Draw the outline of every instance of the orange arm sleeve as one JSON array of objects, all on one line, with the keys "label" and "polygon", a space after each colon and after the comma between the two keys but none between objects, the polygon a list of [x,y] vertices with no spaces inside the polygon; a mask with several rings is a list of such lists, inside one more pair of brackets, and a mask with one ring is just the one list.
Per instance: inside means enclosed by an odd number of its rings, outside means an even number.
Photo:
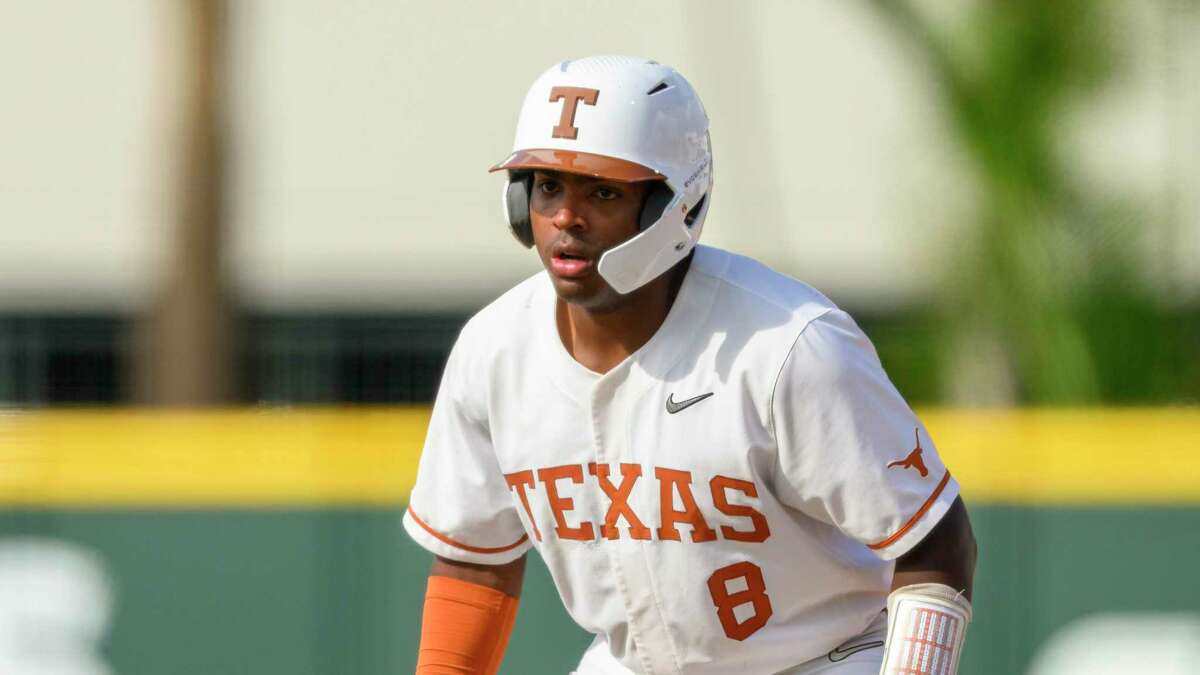
[{"label": "orange arm sleeve", "polygon": [[421,638],[416,671],[417,675],[493,675],[499,669],[517,613],[518,599],[489,587],[443,576],[429,576],[424,607]]}]

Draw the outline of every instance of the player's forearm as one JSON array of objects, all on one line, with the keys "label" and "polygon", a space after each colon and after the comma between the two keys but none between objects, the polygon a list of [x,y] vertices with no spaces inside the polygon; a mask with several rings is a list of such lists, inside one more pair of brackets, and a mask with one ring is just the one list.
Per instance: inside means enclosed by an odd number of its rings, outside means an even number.
[{"label": "player's forearm", "polygon": [[959,497],[924,540],[897,560],[891,594],[888,599],[888,633],[881,675],[916,674],[914,675],[957,674],[967,630],[974,613],[970,602],[976,555],[976,545],[965,506]]},{"label": "player's forearm", "polygon": [[423,613],[421,638],[416,671],[417,675],[493,675],[499,669],[516,616],[525,560],[523,555],[518,561],[498,566],[476,565],[436,558],[430,574]]},{"label": "player's forearm", "polygon": [[495,589],[512,597],[519,598],[523,584],[526,556],[522,556],[512,562],[500,565],[485,565],[460,562],[436,556],[429,573],[430,576],[444,576]]},{"label": "player's forearm", "polygon": [[969,601],[972,597],[973,577],[977,554],[976,544],[964,502],[959,497],[935,528],[915,547],[897,560],[892,590],[911,585],[927,583],[941,584],[962,592]]}]

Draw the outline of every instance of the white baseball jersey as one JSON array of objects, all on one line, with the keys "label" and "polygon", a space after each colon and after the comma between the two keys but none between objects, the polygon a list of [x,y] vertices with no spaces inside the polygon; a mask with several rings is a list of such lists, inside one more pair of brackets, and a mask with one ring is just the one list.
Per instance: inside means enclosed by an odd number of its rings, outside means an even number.
[{"label": "white baseball jersey", "polygon": [[885,605],[895,559],[922,539],[949,508],[959,491],[925,430],[888,379],[870,342],[849,316],[812,288],[745,258],[702,245],[697,251],[672,308],[658,332],[632,356],[604,375],[588,371],[567,353],[556,330],[554,288],[544,272],[526,280],[471,318],[458,339],[445,369],[404,525],[415,541],[439,556],[472,563],[502,564],[538,548],[574,621],[597,636],[578,667],[578,673],[712,674],[779,673],[821,655],[868,627]]}]

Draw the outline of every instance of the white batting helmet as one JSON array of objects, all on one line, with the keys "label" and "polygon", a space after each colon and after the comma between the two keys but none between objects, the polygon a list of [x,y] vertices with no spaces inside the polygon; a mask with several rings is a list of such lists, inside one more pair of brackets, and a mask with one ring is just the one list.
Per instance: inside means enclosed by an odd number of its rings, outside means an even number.
[{"label": "white batting helmet", "polygon": [[603,254],[597,268],[602,276],[617,292],[628,293],[655,278],[686,257],[698,241],[709,203],[712,184],[712,159],[707,116],[693,87],[675,70],[649,59],[623,56],[598,56],[558,63],[543,73],[532,85],[522,105],[512,154],[490,170],[507,170],[508,178],[503,195],[506,214],[514,235],[525,247],[533,244],[529,210],[532,171],[539,169],[593,176],[621,182],[659,181],[662,185],[649,193],[639,223],[642,232]]}]

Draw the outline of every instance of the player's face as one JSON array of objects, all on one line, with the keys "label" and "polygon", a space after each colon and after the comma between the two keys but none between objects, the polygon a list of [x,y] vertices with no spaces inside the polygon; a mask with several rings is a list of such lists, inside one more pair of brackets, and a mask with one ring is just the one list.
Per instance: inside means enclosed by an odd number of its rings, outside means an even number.
[{"label": "player's face", "polygon": [[645,183],[624,183],[563,173],[536,171],[534,177],[530,207],[535,246],[560,299],[589,309],[600,310],[620,304],[622,297],[603,280],[597,268],[601,254],[637,234],[639,213],[648,189]]}]

